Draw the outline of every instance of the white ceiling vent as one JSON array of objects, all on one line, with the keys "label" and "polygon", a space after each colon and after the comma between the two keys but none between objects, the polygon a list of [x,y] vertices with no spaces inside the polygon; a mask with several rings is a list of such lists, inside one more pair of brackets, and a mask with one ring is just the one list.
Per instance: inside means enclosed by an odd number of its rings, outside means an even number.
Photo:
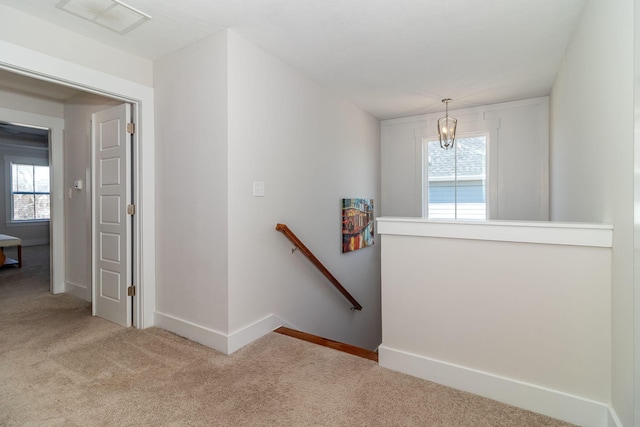
[{"label": "white ceiling vent", "polygon": [[127,33],[150,19],[150,16],[118,0],[59,0],[56,7],[97,24],[117,33],[123,35]]}]

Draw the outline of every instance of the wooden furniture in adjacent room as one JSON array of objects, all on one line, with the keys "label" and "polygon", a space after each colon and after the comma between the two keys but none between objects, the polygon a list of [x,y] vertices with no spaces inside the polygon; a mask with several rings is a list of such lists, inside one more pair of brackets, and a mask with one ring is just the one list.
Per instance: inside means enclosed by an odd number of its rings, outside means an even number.
[{"label": "wooden furniture in adjacent room", "polygon": [[7,257],[4,262],[0,267],[12,265],[22,268],[22,242],[20,238],[3,234],[0,234],[0,251],[3,251],[3,248],[17,246],[18,261]]}]

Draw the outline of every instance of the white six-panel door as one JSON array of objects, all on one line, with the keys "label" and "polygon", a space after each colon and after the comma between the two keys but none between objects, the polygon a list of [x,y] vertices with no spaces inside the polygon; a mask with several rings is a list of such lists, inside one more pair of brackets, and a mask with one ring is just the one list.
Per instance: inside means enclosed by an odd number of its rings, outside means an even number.
[{"label": "white six-panel door", "polygon": [[131,298],[127,291],[131,283],[131,240],[132,224],[131,217],[127,212],[127,207],[131,202],[131,135],[127,133],[127,124],[131,115],[129,104],[124,104],[93,114],[92,119],[92,218],[93,252],[92,256],[93,288],[93,314],[124,326],[131,326],[132,312]]}]

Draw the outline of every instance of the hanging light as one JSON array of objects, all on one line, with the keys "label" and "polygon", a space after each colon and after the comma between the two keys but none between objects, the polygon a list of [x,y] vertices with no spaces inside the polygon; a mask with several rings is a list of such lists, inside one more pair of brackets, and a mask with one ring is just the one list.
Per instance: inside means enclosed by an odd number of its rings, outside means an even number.
[{"label": "hanging light", "polygon": [[447,150],[453,148],[455,140],[455,136],[457,124],[457,119],[448,116],[448,103],[453,99],[447,98],[442,100],[446,107],[446,115],[438,120],[438,127],[439,139],[441,148]]}]

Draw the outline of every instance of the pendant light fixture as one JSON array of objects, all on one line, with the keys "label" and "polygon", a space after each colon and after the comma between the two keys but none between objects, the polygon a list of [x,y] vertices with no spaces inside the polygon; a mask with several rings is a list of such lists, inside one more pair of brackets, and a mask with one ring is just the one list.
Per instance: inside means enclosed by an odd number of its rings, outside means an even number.
[{"label": "pendant light fixture", "polygon": [[448,103],[452,101],[449,97],[441,101],[445,103],[446,113],[445,117],[438,119],[438,126],[439,140],[441,148],[448,150],[454,147],[455,140],[455,136],[457,124],[457,119],[448,116]]}]

